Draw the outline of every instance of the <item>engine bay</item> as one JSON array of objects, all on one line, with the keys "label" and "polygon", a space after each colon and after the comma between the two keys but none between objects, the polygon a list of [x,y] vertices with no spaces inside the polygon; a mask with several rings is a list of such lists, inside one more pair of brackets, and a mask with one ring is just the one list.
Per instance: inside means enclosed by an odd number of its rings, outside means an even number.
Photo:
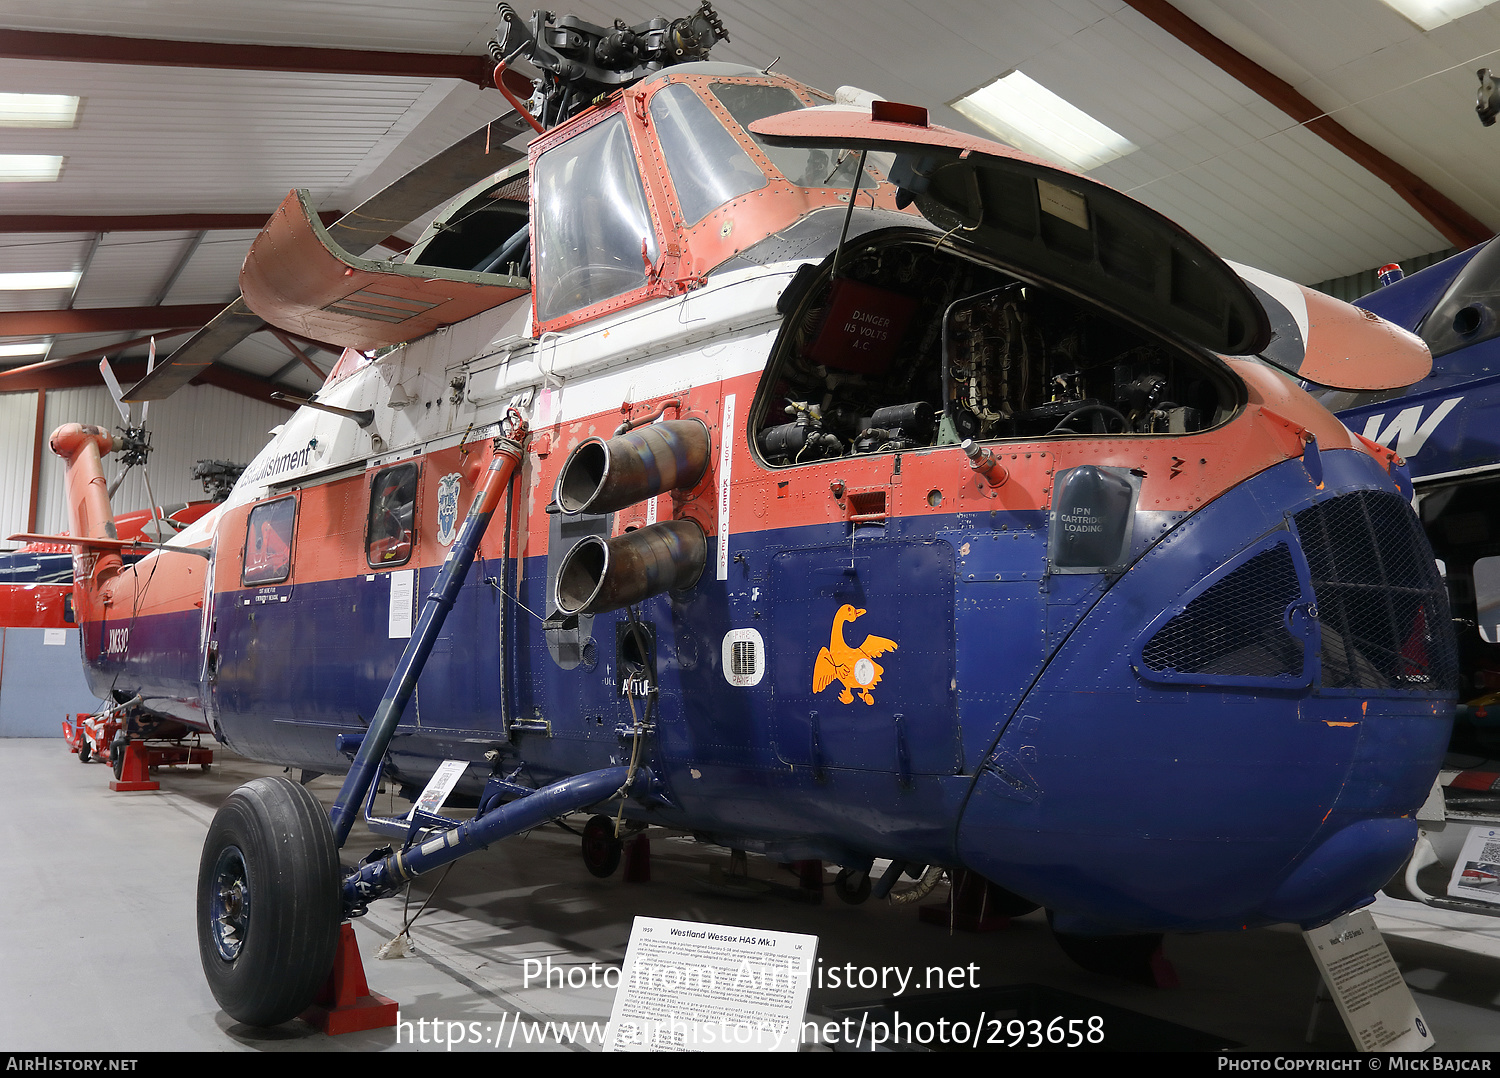
[{"label": "engine bay", "polygon": [[878,242],[872,236],[818,267],[804,267],[783,298],[784,324],[754,418],[756,444],[768,465],[785,466],[867,453],[903,451],[960,442],[1023,438],[1187,434],[1217,426],[1231,416],[1240,403],[1232,378],[1212,360],[1134,327],[1066,293],[1029,282],[934,245],[932,236]]}]

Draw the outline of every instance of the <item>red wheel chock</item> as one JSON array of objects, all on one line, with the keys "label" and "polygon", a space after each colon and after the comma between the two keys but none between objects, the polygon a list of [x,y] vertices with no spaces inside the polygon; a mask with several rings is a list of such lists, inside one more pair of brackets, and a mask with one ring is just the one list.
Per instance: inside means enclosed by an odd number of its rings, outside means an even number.
[{"label": "red wheel chock", "polygon": [[126,747],[120,779],[110,779],[109,786],[112,791],[153,791],[159,789],[159,783],[150,778],[148,753],[144,742],[132,740]]},{"label": "red wheel chock", "polygon": [[370,993],[353,927],[346,922],[341,929],[333,968],[315,1004],[304,1011],[300,1017],[329,1036],[396,1026],[399,1004],[386,997]]}]

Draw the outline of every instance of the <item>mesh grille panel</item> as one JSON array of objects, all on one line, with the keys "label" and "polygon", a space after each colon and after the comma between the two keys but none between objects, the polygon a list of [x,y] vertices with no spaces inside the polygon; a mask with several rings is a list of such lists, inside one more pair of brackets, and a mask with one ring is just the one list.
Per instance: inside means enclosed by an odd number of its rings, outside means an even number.
[{"label": "mesh grille panel", "polygon": [[1152,670],[1227,677],[1276,677],[1302,674],[1302,644],[1285,628],[1284,611],[1300,598],[1300,588],[1289,549],[1279,544],[1256,555],[1195,598],[1153,636],[1142,652],[1144,664]]},{"label": "mesh grille panel", "polygon": [[1447,596],[1426,539],[1411,508],[1396,495],[1368,491],[1346,494],[1318,504],[1296,515],[1296,528],[1311,571],[1322,635],[1322,682],[1327,687],[1358,688],[1406,688],[1444,692],[1456,690],[1456,663]]}]

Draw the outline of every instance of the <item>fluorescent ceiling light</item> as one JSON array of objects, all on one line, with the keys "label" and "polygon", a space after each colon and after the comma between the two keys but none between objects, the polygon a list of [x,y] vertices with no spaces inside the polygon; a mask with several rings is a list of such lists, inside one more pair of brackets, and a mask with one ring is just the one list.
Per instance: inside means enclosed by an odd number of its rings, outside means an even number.
[{"label": "fluorescent ceiling light", "polygon": [[1384,0],[1382,1],[1424,30],[1430,30],[1479,10],[1489,5],[1494,0]]},{"label": "fluorescent ceiling light", "polygon": [[73,289],[77,284],[81,276],[80,271],[59,271],[55,272],[10,272],[0,273],[0,291],[36,290],[49,289]]},{"label": "fluorescent ceiling light", "polygon": [[0,358],[11,358],[41,356],[45,356],[51,348],[51,342],[43,341],[0,343]]},{"label": "fluorescent ceiling light", "polygon": [[56,155],[14,154],[0,154],[0,182],[20,182],[53,181],[58,180],[63,162],[63,157]]},{"label": "fluorescent ceiling light", "polygon": [[0,127],[51,128],[73,128],[76,124],[80,98],[76,96],[48,94],[0,93]]},{"label": "fluorescent ceiling light", "polygon": [[1137,150],[1138,146],[1017,70],[953,102],[951,106],[978,125],[1020,149],[1084,172]]}]

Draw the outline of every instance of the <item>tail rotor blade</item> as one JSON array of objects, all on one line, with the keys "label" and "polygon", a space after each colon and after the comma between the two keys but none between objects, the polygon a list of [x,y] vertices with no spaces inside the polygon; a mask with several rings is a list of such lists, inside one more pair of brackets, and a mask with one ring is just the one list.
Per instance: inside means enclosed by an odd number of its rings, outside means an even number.
[{"label": "tail rotor blade", "polygon": [[[153,335],[150,339],[147,361],[147,378],[155,367],[156,353],[156,343]],[[147,427],[151,400],[147,399],[142,405],[141,420],[141,427]]]},{"label": "tail rotor blade", "polygon": [[123,392],[119,383],[114,374],[106,356],[100,360],[100,371],[122,417],[122,421],[126,427],[132,426],[129,409],[124,400]]},{"label": "tail rotor blade", "polygon": [[107,494],[112,499],[128,474],[131,468],[126,467],[110,482],[107,488]]}]

